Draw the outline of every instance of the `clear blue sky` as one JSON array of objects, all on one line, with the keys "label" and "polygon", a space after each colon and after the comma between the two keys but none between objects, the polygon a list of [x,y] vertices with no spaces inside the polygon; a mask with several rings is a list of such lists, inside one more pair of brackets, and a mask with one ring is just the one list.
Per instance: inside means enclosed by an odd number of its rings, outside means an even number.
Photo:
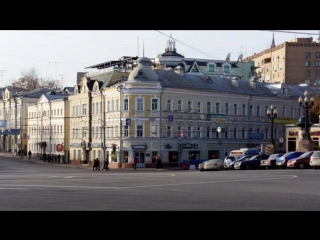
[{"label": "clear blue sky", "polygon": [[[100,63],[118,59],[122,56],[142,56],[143,43],[146,57],[154,58],[158,54],[163,53],[166,46],[166,42],[170,33],[176,40],[176,47],[178,52],[183,54],[188,58],[221,59],[225,59],[228,53],[231,53],[231,60],[236,60],[242,51],[244,57],[260,52],[267,48],[271,43],[273,33],[269,31],[252,30],[252,31],[229,30],[219,31],[215,30],[199,31],[193,31],[179,30],[173,31],[163,30],[127,31],[122,30],[112,31],[107,30],[93,31],[76,31],[64,30],[62,31],[44,30],[33,31],[29,30],[12,30],[8,31],[0,30],[0,70],[5,70],[0,72],[0,87],[4,86],[7,80],[21,78],[21,72],[33,68],[39,73],[39,77],[63,80],[64,86],[74,86],[76,83],[76,73],[86,71],[85,67]],[[307,34],[318,34],[319,30],[282,30],[286,31],[301,32],[301,34],[291,33],[274,32],[276,45],[289,41],[296,37],[313,37],[315,41],[319,36]],[[139,55],[138,52],[138,37],[139,39]]]}]

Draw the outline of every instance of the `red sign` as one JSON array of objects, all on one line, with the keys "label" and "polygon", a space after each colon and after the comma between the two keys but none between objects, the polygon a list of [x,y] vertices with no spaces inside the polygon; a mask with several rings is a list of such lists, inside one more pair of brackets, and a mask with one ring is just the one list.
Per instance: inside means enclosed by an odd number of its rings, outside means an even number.
[{"label": "red sign", "polygon": [[61,144],[57,144],[56,147],[56,151],[58,152],[62,152],[63,150],[63,145]]}]

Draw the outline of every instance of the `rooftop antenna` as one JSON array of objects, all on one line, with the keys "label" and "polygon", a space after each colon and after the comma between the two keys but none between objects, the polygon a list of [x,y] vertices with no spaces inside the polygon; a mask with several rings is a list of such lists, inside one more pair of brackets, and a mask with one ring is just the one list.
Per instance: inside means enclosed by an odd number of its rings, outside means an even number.
[{"label": "rooftop antenna", "polygon": [[0,70],[1,72],[1,86],[4,87],[3,82],[3,72],[7,70]]},{"label": "rooftop antenna", "polygon": [[137,56],[139,56],[139,35],[137,38]]},{"label": "rooftop antenna", "polygon": [[144,56],[144,40],[143,42],[143,58]]},{"label": "rooftop antenna", "polygon": [[61,78],[62,79],[61,82],[62,90],[63,88],[63,79],[64,75],[63,74],[59,74],[59,75]]}]

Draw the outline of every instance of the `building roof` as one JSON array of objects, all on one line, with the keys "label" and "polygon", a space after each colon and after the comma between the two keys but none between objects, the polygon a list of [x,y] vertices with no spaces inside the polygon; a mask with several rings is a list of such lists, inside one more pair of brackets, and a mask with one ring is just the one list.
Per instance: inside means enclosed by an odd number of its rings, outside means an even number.
[{"label": "building roof", "polygon": [[46,98],[50,101],[61,99],[62,101],[62,99],[66,99],[68,97],[65,95],[45,95]]},{"label": "building roof", "polygon": [[210,76],[210,81],[205,80],[203,75],[186,74],[182,76],[178,74],[173,71],[167,71],[155,70],[156,73],[160,82],[163,87],[169,87],[174,88],[205,91],[220,92],[240,94],[256,95],[275,96],[269,89],[265,87],[264,83],[257,81],[255,82],[256,88],[251,87],[248,79],[246,80],[238,80],[238,87],[234,86],[231,79],[226,77]]},{"label": "building roof", "polygon": [[163,56],[170,57],[175,56],[184,58],[184,56],[180,54],[175,51],[166,51],[165,53],[161,54],[162,58]]}]

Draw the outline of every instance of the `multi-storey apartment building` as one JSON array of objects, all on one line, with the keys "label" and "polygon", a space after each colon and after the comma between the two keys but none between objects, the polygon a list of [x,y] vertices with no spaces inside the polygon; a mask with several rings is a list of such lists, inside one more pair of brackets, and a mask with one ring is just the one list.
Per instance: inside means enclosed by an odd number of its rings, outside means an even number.
[{"label": "multi-storey apartment building", "polygon": [[270,121],[266,112],[272,103],[279,113],[274,126],[273,136],[278,147],[285,147],[278,140],[286,137],[285,124],[296,121],[302,114],[297,100],[307,89],[311,97],[318,92],[318,88],[285,85],[275,86],[257,81],[255,77],[248,79],[230,78],[195,74],[188,74],[179,66],[172,70],[153,70],[150,59],[143,57],[138,59],[136,68],[131,71],[127,79],[115,80],[114,84],[104,83],[83,77],[79,85],[74,88],[74,95],[69,97],[71,113],[70,138],[70,159],[73,164],[79,164],[90,161],[97,156],[99,159],[108,158],[112,167],[120,165],[128,167],[134,157],[138,159],[138,167],[148,167],[158,155],[165,164],[177,164],[179,157],[177,145],[181,146],[182,150],[181,160],[186,159],[206,159],[214,157],[225,157],[231,150],[243,147],[256,147],[267,142],[271,135],[270,130]]},{"label": "multi-storey apartment building", "polygon": [[69,125],[70,119],[67,117],[70,115],[69,110],[69,105],[67,102],[68,95],[64,92],[51,92],[51,94],[42,94],[41,96],[35,104],[28,106],[28,148],[33,153],[43,157],[43,154],[50,154],[61,155],[64,162],[68,162],[68,158],[64,158],[68,155],[70,142],[69,144]]},{"label": "multi-storey apartment building", "polygon": [[257,75],[260,81],[274,83],[284,83],[292,85],[296,85],[305,84],[309,86],[316,86],[320,84],[320,43],[313,41],[312,37],[308,38],[297,38],[279,45],[275,45],[274,38],[269,49],[266,49],[259,53],[247,57],[242,60],[245,62],[249,62],[254,61],[256,75]]},{"label": "multi-storey apartment building", "polygon": [[186,58],[181,54],[178,53],[176,47],[174,38],[167,40],[167,45],[163,54],[160,54],[151,62],[155,69],[175,68],[175,67],[179,66],[183,68],[186,74],[206,74],[210,76],[219,76],[234,77],[234,76],[245,79],[248,79],[254,75],[254,61],[246,62],[242,61],[242,55],[241,53],[236,61],[230,61],[230,54],[226,55],[226,59],[224,60],[205,59],[191,58]]},{"label": "multi-storey apartment building", "polygon": [[7,151],[15,153],[20,149],[23,150],[26,156],[27,151],[28,131],[27,125],[28,123],[27,112],[27,107],[36,103],[38,99],[42,94],[51,91],[48,89],[36,89],[32,91],[26,91],[17,92],[11,87],[6,87],[2,89],[2,97],[0,101],[0,119],[1,123],[0,126],[1,144],[1,148]]},{"label": "multi-storey apartment building", "polygon": [[[119,137],[116,133],[116,126],[119,130],[119,121],[114,126],[112,131],[110,122],[114,123],[115,119],[111,113],[117,108],[119,111],[119,100],[114,98],[108,89],[128,79],[129,72],[136,66],[136,57],[123,57],[116,61],[111,61],[88,67],[88,68],[97,70],[86,73],[79,79],[77,84],[73,89],[73,95],[68,98],[70,110],[70,128],[68,133],[70,140],[70,160],[72,164],[87,164],[95,158],[103,159],[107,157],[112,158],[115,163],[118,158],[114,150],[111,157],[111,151],[115,145],[114,138]],[[107,110],[109,114],[106,116]]]}]

